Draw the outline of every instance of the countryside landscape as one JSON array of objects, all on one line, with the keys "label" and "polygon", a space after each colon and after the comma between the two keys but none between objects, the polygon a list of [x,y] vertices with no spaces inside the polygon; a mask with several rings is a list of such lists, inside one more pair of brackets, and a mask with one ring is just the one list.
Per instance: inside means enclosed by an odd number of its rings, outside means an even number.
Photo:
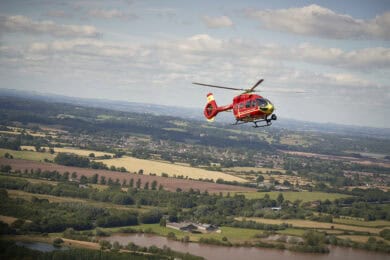
[{"label": "countryside landscape", "polygon": [[[328,255],[342,248],[355,248],[387,257],[390,251],[390,197],[389,193],[390,141],[388,137],[369,137],[378,130],[369,128],[361,129],[371,134],[306,131],[278,127],[260,130],[245,126],[238,127],[225,123],[210,124],[206,122],[150,113],[144,114],[10,96],[0,97],[1,135],[0,141],[1,191],[0,211],[2,254],[8,257],[20,257],[20,245],[39,243],[65,249],[52,251],[44,254],[53,256],[57,254],[86,254],[93,258],[97,251],[109,257],[160,258],[178,257],[184,259],[211,258],[207,255],[197,255],[201,251],[179,247],[183,244],[233,248],[247,247],[303,254],[311,253]],[[205,232],[184,229],[190,223],[214,226],[218,229]],[[22,253],[36,257],[43,253],[25,248]],[[182,229],[169,228],[170,222],[183,225]],[[165,239],[173,248],[152,239]],[[150,240],[157,244],[144,244]]]},{"label": "countryside landscape", "polygon": [[28,0],[8,1],[0,1],[0,259],[34,259],[43,260],[74,259],[261,260],[390,260],[390,0],[279,0],[275,1],[255,0],[194,1],[176,0]]}]

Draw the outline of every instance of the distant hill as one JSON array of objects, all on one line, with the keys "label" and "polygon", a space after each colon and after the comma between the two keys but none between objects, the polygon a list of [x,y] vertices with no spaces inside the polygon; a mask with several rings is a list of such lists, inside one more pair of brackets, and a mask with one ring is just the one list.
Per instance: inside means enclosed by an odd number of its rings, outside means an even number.
[{"label": "distant hill", "polygon": [[[92,99],[74,97],[31,91],[23,91],[11,89],[0,89],[0,96],[5,96],[26,98],[34,100],[40,100],[48,102],[56,102],[67,103],[75,105],[86,106],[98,108],[103,108],[121,111],[152,114],[156,115],[173,116],[189,119],[204,120],[203,113],[203,107],[198,109],[170,106],[142,103],[102,99]],[[282,128],[298,131],[307,131],[331,133],[341,134],[345,135],[364,136],[386,138],[390,138],[390,128],[377,128],[361,126],[355,126],[330,123],[318,123],[291,119],[279,117],[278,121],[273,123],[273,127]],[[234,122],[233,116],[229,113],[223,113],[218,116],[218,122],[228,124]]]}]

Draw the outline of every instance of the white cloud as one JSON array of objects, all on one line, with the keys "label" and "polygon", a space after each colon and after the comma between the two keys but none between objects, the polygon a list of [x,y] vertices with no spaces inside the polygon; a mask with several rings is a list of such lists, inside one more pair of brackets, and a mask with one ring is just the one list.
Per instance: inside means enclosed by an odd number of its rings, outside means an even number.
[{"label": "white cloud", "polygon": [[261,22],[262,27],[272,30],[284,31],[297,34],[315,36],[336,39],[381,39],[390,40],[390,11],[369,20],[358,19],[346,14],[340,14],[326,8],[314,4],[305,7],[273,10],[247,10],[246,15]]},{"label": "white cloud", "polygon": [[[225,40],[212,37],[206,34],[201,34],[182,39],[139,44],[130,42],[125,43],[111,42],[94,39],[57,40],[50,42],[38,42],[32,43],[24,49],[15,47],[1,46],[0,51],[0,66],[5,67],[22,67],[28,70],[39,70],[49,74],[54,67],[72,71],[68,74],[72,77],[76,68],[83,72],[96,73],[95,78],[103,77],[124,83],[131,73],[131,79],[139,82],[151,80],[155,83],[168,85],[183,82],[201,80],[213,83],[245,84],[249,86],[259,77],[270,79],[272,88],[286,89],[290,87],[296,89],[322,89],[376,88],[383,87],[379,83],[364,78],[356,68],[362,68],[368,69],[381,67],[385,69],[390,67],[388,60],[389,50],[384,48],[365,49],[348,52],[334,48],[325,48],[304,44],[292,48],[276,45],[262,45],[252,41],[245,41],[237,39]],[[303,61],[312,64],[323,64],[332,67],[337,66],[349,68],[349,72],[328,71],[319,73],[308,69],[298,69],[286,61],[295,62]]]},{"label": "white cloud", "polygon": [[124,19],[133,19],[138,17],[136,15],[131,13],[125,12],[115,9],[108,10],[102,9],[94,9],[90,11],[87,13],[91,16],[104,19],[111,19],[115,18]]},{"label": "white cloud", "polygon": [[100,35],[100,34],[95,27],[87,25],[68,25],[58,24],[52,21],[35,21],[25,16],[20,15],[14,16],[8,16],[0,15],[0,30],[8,32],[16,33],[16,32],[32,34],[48,34],[55,37],[96,37]]},{"label": "white cloud", "polygon": [[204,16],[203,18],[203,22],[210,28],[218,28],[229,27],[233,26],[233,23],[230,18],[226,16],[214,17]]},{"label": "white cloud", "polygon": [[320,64],[334,66],[343,68],[354,69],[371,70],[381,68],[390,68],[390,49],[381,47],[360,49],[347,52],[337,48],[328,48],[320,47],[305,43],[298,46],[299,47],[294,47],[289,50],[289,55],[284,58],[295,60],[301,60],[310,63]]}]

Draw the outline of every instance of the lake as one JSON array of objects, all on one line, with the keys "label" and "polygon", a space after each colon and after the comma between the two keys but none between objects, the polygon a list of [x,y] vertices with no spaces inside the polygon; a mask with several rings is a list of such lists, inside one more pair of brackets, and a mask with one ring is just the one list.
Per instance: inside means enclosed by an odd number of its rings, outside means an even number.
[{"label": "lake", "polygon": [[176,251],[185,252],[203,257],[207,259],[225,260],[234,259],[258,259],[277,260],[281,259],[296,260],[310,260],[314,259],[319,260],[331,259],[338,260],[364,260],[368,259],[373,260],[389,260],[389,255],[384,253],[372,252],[356,249],[331,246],[329,254],[319,254],[292,252],[293,251],[250,247],[228,247],[195,243],[185,243],[177,241],[169,240],[165,237],[147,234],[116,234],[109,237],[103,238],[102,239],[112,242],[117,241],[122,245],[126,246],[130,242],[136,243],[136,245],[148,247],[154,245],[161,248],[167,246]]}]

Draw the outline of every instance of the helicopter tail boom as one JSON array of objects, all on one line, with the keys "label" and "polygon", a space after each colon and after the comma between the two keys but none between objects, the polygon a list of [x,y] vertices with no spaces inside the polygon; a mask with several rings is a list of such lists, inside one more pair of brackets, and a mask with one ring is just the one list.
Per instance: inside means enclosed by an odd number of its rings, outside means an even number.
[{"label": "helicopter tail boom", "polygon": [[207,103],[204,109],[204,114],[208,121],[214,121],[215,116],[220,112],[226,111],[232,109],[233,105],[232,104],[230,105],[219,107],[218,106],[212,93],[208,93],[210,94],[207,94]]}]

